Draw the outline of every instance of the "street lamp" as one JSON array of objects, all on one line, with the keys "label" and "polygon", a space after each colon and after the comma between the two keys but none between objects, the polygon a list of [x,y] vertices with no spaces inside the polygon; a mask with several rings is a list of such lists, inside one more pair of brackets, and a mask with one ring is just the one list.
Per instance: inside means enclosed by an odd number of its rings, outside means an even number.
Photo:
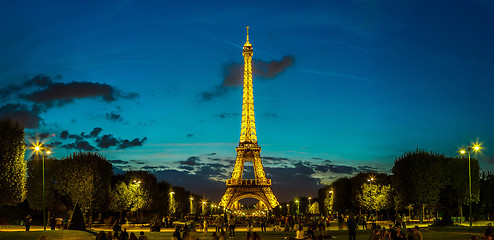
[{"label": "street lamp", "polygon": [[297,198],[295,201],[297,205],[297,216],[299,213],[299,201]]},{"label": "street lamp", "polygon": [[287,210],[287,217],[289,214],[289,204],[286,204]]},{"label": "street lamp", "polygon": [[463,154],[468,153],[468,163],[469,183],[469,218],[470,226],[472,226],[472,195],[471,176],[471,158],[470,158],[472,150],[476,152],[478,152],[481,148],[479,143],[477,141],[477,143],[469,145],[467,147],[460,149],[460,153]]},{"label": "street lamp", "polygon": [[193,202],[194,198],[192,197],[189,198],[190,202],[190,214],[193,214]]},{"label": "street lamp", "polygon": [[205,215],[205,209],[206,201],[203,201],[202,204],[202,213],[204,217]]},{"label": "street lamp", "polygon": [[307,209],[310,215],[311,200],[313,198],[309,197],[308,198],[308,203],[309,201],[308,208],[309,209]]},{"label": "street lamp", "polygon": [[376,179],[375,178],[371,176],[371,178],[366,180],[369,182],[372,186],[372,182]]},{"label": "street lamp", "polygon": [[[138,213],[139,207],[139,197],[142,195],[138,193],[137,194],[137,204],[136,211],[137,225],[139,222],[139,211]],[[139,186],[140,188],[141,181],[135,180],[133,180],[133,183],[137,185],[136,189],[136,191]]]},{"label": "street lamp", "polygon": [[174,201],[173,194],[174,196],[174,192],[172,191],[168,194],[170,194],[169,209],[170,213],[173,214],[175,213]]},{"label": "street lamp", "polygon": [[42,199],[43,215],[43,219],[44,231],[46,231],[46,210],[45,191],[45,179],[44,156],[45,154],[50,155],[51,153],[52,152],[48,149],[46,147],[44,152],[42,146],[42,145],[43,144],[37,143],[34,145],[34,149],[36,153],[36,160],[38,160],[38,153],[42,152],[41,153],[42,157]]}]

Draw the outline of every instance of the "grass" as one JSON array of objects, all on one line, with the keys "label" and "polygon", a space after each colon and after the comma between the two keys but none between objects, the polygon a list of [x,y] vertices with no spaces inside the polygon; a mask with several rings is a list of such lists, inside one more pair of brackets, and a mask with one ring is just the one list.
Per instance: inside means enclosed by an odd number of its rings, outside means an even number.
[{"label": "grass", "polygon": [[[28,240],[36,240],[43,235],[47,236],[49,240],[67,239],[74,240],[94,240],[96,232],[91,233],[89,232],[69,230],[64,230],[62,231],[49,231],[45,232],[41,231],[32,231],[28,232],[22,231],[0,232],[0,239],[5,240],[23,239]],[[485,227],[470,227],[453,226],[449,227],[431,227],[422,229],[424,239],[430,240],[433,239],[445,239],[452,240],[469,239],[472,235],[481,236],[485,229]],[[262,240],[282,240],[286,237],[295,236],[295,232],[268,232],[260,233],[258,232]],[[172,232],[146,232],[145,235],[151,240],[171,240]],[[335,239],[348,239],[348,232],[345,230],[334,230],[329,233],[337,238]],[[357,233],[357,240],[368,240],[372,230],[359,230]],[[244,240],[246,232],[236,232],[236,240]],[[196,236],[202,240],[207,240],[211,239],[211,232],[205,238],[202,233],[196,233]],[[138,236],[138,232],[134,233]]]},{"label": "grass", "polygon": [[15,231],[4,232],[0,232],[0,239],[5,240],[20,240],[18,239],[27,240],[37,240],[41,236],[47,236],[49,240],[56,239],[84,240],[95,239],[95,236],[89,232],[72,230],[64,230],[62,231],[45,231],[47,232],[39,231],[31,231],[27,232],[25,231],[21,231],[13,232]]}]

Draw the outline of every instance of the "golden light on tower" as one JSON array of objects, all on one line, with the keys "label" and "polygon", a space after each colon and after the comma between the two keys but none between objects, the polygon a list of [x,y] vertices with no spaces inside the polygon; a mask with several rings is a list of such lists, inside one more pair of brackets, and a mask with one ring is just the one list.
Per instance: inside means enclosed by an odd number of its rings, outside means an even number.
[{"label": "golden light on tower", "polygon": [[[246,198],[254,198],[262,202],[271,209],[279,205],[278,201],[271,188],[271,179],[267,179],[261,160],[260,153],[261,149],[258,144],[255,122],[253,88],[252,61],[253,51],[251,43],[249,41],[249,27],[247,27],[247,32],[246,43],[244,44],[242,54],[244,58],[243,87],[242,115],[240,139],[238,147],[236,148],[237,156],[232,174],[231,179],[227,180],[227,188],[219,204],[230,211],[237,201]],[[243,179],[244,161],[249,161],[253,163],[255,179]]]}]

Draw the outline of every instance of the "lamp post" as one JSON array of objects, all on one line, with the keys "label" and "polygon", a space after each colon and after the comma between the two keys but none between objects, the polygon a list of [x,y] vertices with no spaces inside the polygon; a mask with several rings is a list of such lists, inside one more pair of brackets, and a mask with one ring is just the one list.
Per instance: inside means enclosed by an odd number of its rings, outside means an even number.
[{"label": "lamp post", "polygon": [[332,213],[333,205],[333,198],[334,200],[333,196],[334,198],[333,194],[333,190],[330,190],[329,193],[331,194],[330,205],[330,213]]},{"label": "lamp post", "polygon": [[[139,192],[137,192],[137,202],[136,211],[136,215],[137,225],[139,222],[139,211],[138,213],[139,207],[139,199],[140,201],[139,197],[141,196]],[[137,185],[136,190],[137,190],[140,185],[141,181],[135,180],[133,180],[133,183]]]},{"label": "lamp post", "polygon": [[194,198],[192,197],[189,198],[190,202],[190,213],[192,216],[193,212],[193,202]]},{"label": "lamp post", "polygon": [[205,215],[205,207],[206,203],[204,200],[202,203],[202,213],[204,217]]},{"label": "lamp post", "polygon": [[468,145],[466,148],[460,149],[460,153],[463,154],[468,153],[468,163],[469,183],[469,221],[471,227],[472,225],[472,195],[471,176],[471,152],[473,149],[476,153],[477,152],[480,150],[480,144],[476,143],[472,145]]},{"label": "lamp post", "polygon": [[295,201],[297,205],[297,212],[296,212],[298,216],[299,214],[299,201],[297,198]]},{"label": "lamp post", "polygon": [[310,215],[311,200],[311,197],[308,197],[308,201],[309,205],[308,203],[308,209],[307,209]]},{"label": "lamp post", "polygon": [[[372,187],[372,182],[376,180],[375,179],[373,175],[371,175],[369,179],[366,180],[368,181],[370,185],[370,188],[371,192],[370,190],[371,199],[374,199],[373,195],[372,192],[373,194]],[[378,215],[377,211],[377,207],[376,209],[376,220],[378,216],[377,215]]]},{"label": "lamp post", "polygon": [[50,156],[51,152],[49,149],[45,149],[45,151],[43,151],[42,144],[38,144],[38,142],[34,147],[34,149],[36,153],[36,159],[38,159],[38,153],[41,152],[42,158],[42,197],[43,217],[43,221],[44,231],[46,231],[46,210],[45,191],[45,174],[44,161],[44,157],[45,153]]},{"label": "lamp post", "polygon": [[174,214],[175,213],[174,204],[174,197],[173,199],[174,192],[172,192],[174,191],[170,192],[170,196],[169,207],[170,214]]}]

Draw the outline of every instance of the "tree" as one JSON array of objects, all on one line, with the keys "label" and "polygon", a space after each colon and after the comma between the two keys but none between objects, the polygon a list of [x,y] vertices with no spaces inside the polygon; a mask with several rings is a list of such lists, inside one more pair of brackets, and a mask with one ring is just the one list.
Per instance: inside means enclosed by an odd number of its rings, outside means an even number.
[{"label": "tree", "polygon": [[130,211],[132,207],[132,196],[128,186],[124,181],[120,181],[122,182],[117,183],[115,187],[111,190],[110,202],[109,209],[113,211],[120,212],[120,217],[123,217],[123,212],[128,211]]},{"label": "tree", "polygon": [[319,208],[319,203],[317,202],[315,202],[310,206],[309,211],[310,213],[316,215],[314,214],[318,214],[320,213]]},{"label": "tree", "polygon": [[[351,200],[354,206],[358,208],[366,208],[361,205],[361,199],[358,197],[362,195],[362,185],[365,183],[371,183],[371,178],[373,184],[387,185],[391,185],[391,178],[388,174],[380,173],[362,172],[357,174],[350,178],[352,189],[352,196]],[[392,198],[390,197],[388,205],[383,208],[388,210],[392,206],[391,202]]]},{"label": "tree", "polygon": [[[418,149],[415,151],[406,153],[397,159],[396,159],[393,167],[391,170],[393,174],[393,184],[397,192],[405,202],[405,205],[412,204],[419,206],[423,209],[425,206],[434,207],[437,205],[441,189],[447,182],[447,158],[443,155],[424,151]],[[420,220],[423,221],[423,211],[420,212]]]},{"label": "tree", "polygon": [[[45,190],[46,206],[49,212],[67,212],[70,208],[70,198],[60,193],[57,188],[59,181],[56,173],[61,165],[61,161],[45,155]],[[42,186],[43,182],[42,175],[42,161],[40,156],[37,160],[35,154],[27,161],[27,200],[31,209],[41,210],[43,209],[42,200]]]},{"label": "tree", "polygon": [[[469,185],[468,162],[468,158],[462,157],[464,158],[448,158],[448,181],[456,192],[458,198],[457,200],[459,215],[463,216],[462,208],[463,204],[469,204],[469,192],[470,190]],[[471,158],[471,172],[472,194],[472,203],[478,202],[480,197],[479,184],[479,175],[480,169],[478,159]]]},{"label": "tree", "polygon": [[332,196],[333,194],[333,210],[341,212],[343,212],[346,210],[352,210],[354,207],[351,201],[352,196],[351,187],[351,183],[349,178],[344,177],[336,180],[331,184],[331,187],[333,191]]},{"label": "tree", "polygon": [[358,199],[361,206],[369,210],[374,210],[376,213],[380,210],[387,208],[390,204],[390,200],[391,186],[387,185],[372,184],[364,183],[361,188],[362,188],[362,193],[358,195]]},{"label": "tree", "polygon": [[24,129],[19,123],[7,118],[8,119],[0,119],[0,194],[0,205],[15,205],[25,200],[27,191],[26,190],[26,164],[24,160],[24,156],[26,148],[24,141]]},{"label": "tree", "polygon": [[[124,174],[125,181],[127,182],[130,193],[132,197],[130,198],[131,202],[131,211],[136,211],[136,213],[142,210],[157,210],[159,207],[159,201],[163,201],[157,197],[159,197],[159,192],[156,177],[152,174],[146,171],[129,171]],[[157,214],[159,213],[153,212]]]},{"label": "tree", "polygon": [[112,165],[101,155],[97,153],[87,152],[78,152],[61,160],[61,166],[58,170],[57,173],[59,180],[57,187],[62,193],[66,194],[71,198],[72,202],[80,204],[81,208],[83,212],[89,212],[90,224],[92,221],[92,214],[94,210],[105,210],[109,203],[111,177],[112,175]]},{"label": "tree", "polygon": [[492,200],[493,198],[494,200],[494,174],[491,172],[482,172],[480,179],[480,196],[479,209],[481,213],[485,213],[487,216],[486,220],[487,219],[492,219],[492,215],[491,215],[494,211],[494,204]]}]

